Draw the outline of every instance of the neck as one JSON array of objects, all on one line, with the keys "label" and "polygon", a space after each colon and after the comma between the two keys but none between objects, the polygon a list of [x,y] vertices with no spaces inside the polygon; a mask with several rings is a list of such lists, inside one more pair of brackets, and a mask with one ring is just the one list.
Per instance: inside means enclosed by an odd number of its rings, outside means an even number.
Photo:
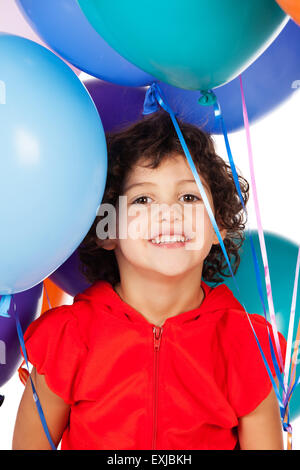
[{"label": "neck", "polygon": [[177,315],[183,312],[191,310],[200,306],[204,298],[204,293],[201,284],[202,267],[187,273],[183,276],[175,277],[160,276],[158,279],[157,274],[145,273],[127,273],[121,280],[114,288],[123,301],[124,301],[142,314],[149,322],[158,326],[162,326],[165,320],[170,317]]}]

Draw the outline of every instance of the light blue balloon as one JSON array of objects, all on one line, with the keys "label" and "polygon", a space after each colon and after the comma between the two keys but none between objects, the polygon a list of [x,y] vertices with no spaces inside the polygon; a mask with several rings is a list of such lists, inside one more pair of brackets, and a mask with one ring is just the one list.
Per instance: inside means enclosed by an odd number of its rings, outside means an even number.
[{"label": "light blue balloon", "polygon": [[107,156],[105,136],[98,112],[88,92],[76,75],[61,59],[45,48],[27,39],[0,33],[0,218],[1,222],[0,239],[0,295],[17,293],[33,287],[51,274],[73,253],[85,236],[93,222],[104,192],[107,170]]}]

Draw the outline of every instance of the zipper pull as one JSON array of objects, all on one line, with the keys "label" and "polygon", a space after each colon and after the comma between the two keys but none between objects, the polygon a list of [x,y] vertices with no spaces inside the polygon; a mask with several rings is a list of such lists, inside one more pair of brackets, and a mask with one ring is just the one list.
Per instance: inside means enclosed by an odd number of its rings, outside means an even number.
[{"label": "zipper pull", "polygon": [[153,328],[154,338],[154,349],[157,350],[159,349],[160,345],[162,332],[163,328],[161,327],[154,326]]}]

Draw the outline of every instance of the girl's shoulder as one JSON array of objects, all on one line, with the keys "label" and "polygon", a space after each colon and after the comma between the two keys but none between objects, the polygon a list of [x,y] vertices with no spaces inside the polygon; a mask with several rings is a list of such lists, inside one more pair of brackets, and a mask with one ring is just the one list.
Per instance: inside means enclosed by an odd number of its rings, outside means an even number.
[{"label": "girl's shoulder", "polygon": [[254,330],[260,332],[264,331],[267,332],[269,328],[272,332],[272,325],[263,315],[255,313],[248,313],[242,308],[225,308],[215,313],[219,313],[219,315],[216,315],[215,320],[219,328],[221,328],[224,334],[229,337],[236,337],[237,332],[238,333],[243,335],[247,335]]},{"label": "girl's shoulder", "polygon": [[39,374],[45,375],[46,381],[51,390],[62,398],[67,403],[71,405],[76,402],[76,395],[77,385],[80,381],[89,350],[88,343],[88,333],[86,327],[88,323],[89,309],[82,304],[64,305],[50,309],[44,313],[29,325],[24,335],[25,346],[29,362],[34,366]]},{"label": "girl's shoulder", "polygon": [[[261,354],[258,347],[261,346],[264,353],[269,357],[270,349],[270,342],[272,342],[273,347],[276,351],[277,338],[275,341],[277,335],[275,330],[270,322],[266,320],[264,316],[256,313],[248,313],[243,309],[230,308],[225,310],[218,321],[217,327],[221,335],[224,348],[226,348],[230,354],[236,355],[237,360],[245,351],[248,357],[254,350],[256,356]],[[283,356],[285,355],[286,345],[286,341],[283,335],[278,330],[278,336],[279,344],[281,348]]]},{"label": "girl's shoulder", "polygon": [[248,314],[242,309],[230,309],[224,313],[220,319],[218,337],[220,340],[223,357],[226,359],[227,381],[228,394],[230,402],[235,410],[238,417],[246,415],[255,409],[270,392],[272,388],[270,374],[276,378],[276,363],[282,373],[282,369],[277,349],[277,344],[284,362],[286,350],[286,341],[283,335],[278,331],[278,342],[273,339],[277,336],[274,332],[271,323],[265,319],[262,315],[256,314]]},{"label": "girl's shoulder", "polygon": [[25,334],[25,338],[33,334],[33,332],[38,330],[40,337],[44,331],[47,336],[57,336],[61,332],[67,332],[73,335],[74,341],[78,341],[82,340],[85,344],[85,337],[87,333],[87,329],[92,319],[93,313],[89,306],[83,302],[78,302],[68,305],[63,305],[49,309],[31,323],[27,329]]}]

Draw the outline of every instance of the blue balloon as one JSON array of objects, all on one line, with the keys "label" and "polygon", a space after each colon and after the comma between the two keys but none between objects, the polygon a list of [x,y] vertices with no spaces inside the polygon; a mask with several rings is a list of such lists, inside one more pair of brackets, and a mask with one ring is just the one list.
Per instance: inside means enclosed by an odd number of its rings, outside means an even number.
[{"label": "blue balloon", "polygon": [[128,86],[139,86],[148,85],[154,81],[153,77],[129,62],[121,56],[104,41],[91,25],[80,8],[76,0],[17,0],[17,4],[23,14],[32,27],[49,46],[62,57],[79,69],[93,76],[116,84]]},{"label": "blue balloon", "polygon": [[[296,265],[298,253],[298,245],[286,238],[280,236],[271,232],[264,232],[268,261],[272,292],[277,328],[287,340],[288,333],[295,274]],[[264,312],[259,295],[255,273],[250,241],[250,236],[246,235],[246,239],[240,250],[241,261],[237,272],[235,276],[239,291],[237,289],[232,277],[224,279],[224,283],[231,289],[235,296],[245,307],[248,313],[256,313],[264,316]],[[269,310],[265,285],[264,267],[262,260],[259,239],[257,231],[252,230],[251,233],[254,244],[256,255],[258,259],[260,276],[262,284],[264,303],[267,314],[267,320],[270,322]],[[300,415],[300,384],[292,396],[290,403],[290,413],[291,421]],[[297,329],[300,318],[300,311],[296,308],[293,339],[293,343],[296,338]]]},{"label": "blue balloon", "polygon": [[73,253],[85,236],[93,222],[103,196],[107,171],[107,153],[105,136],[99,113],[87,90],[73,71],[51,51],[29,40],[16,36],[0,34],[0,155],[0,217],[1,221],[0,240],[0,295],[13,294],[29,289],[39,283],[54,271]]},{"label": "blue balloon", "polygon": [[[278,36],[260,57],[242,73],[242,77],[249,121],[253,123],[273,110],[291,96],[300,85],[300,28],[291,19]],[[202,93],[182,89],[159,82],[161,88],[172,108],[182,120],[199,126],[208,132],[214,134],[222,133],[220,126],[216,125],[212,106],[202,106],[197,102]],[[225,124],[228,132],[236,131],[243,127],[243,117],[239,77],[213,90],[220,103]]]},{"label": "blue balloon", "polygon": [[[145,97],[145,91],[144,87],[128,87],[120,86],[96,79],[86,81],[85,85],[93,100],[101,116],[103,127],[106,132],[112,132],[131,124],[136,121],[142,119],[143,105]],[[59,287],[73,297],[87,288],[90,284],[86,279],[80,270],[79,254],[77,249],[49,278]]]}]

